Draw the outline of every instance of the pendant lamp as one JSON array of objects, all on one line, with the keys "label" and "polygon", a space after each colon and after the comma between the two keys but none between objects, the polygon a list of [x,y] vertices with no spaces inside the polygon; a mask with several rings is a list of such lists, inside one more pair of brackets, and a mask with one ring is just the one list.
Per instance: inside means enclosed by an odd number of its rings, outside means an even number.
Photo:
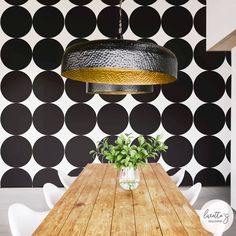
[{"label": "pendant lamp", "polygon": [[130,40],[124,40],[122,36],[122,24],[121,26],[122,17],[121,0],[120,3],[119,35],[119,39],[96,40],[73,45],[67,48],[63,56],[61,71],[62,76],[71,79],[81,81],[87,83],[87,92],[91,93],[112,94],[141,93],[153,92],[153,85],[158,84],[166,84],[175,81],[177,77],[177,60],[175,55],[168,49],[155,44],[156,43]]},{"label": "pendant lamp", "polygon": [[95,94],[103,94],[114,95],[133,94],[140,94],[151,93],[155,90],[154,89],[153,85],[123,85],[109,84],[91,83],[86,83],[86,93]]}]

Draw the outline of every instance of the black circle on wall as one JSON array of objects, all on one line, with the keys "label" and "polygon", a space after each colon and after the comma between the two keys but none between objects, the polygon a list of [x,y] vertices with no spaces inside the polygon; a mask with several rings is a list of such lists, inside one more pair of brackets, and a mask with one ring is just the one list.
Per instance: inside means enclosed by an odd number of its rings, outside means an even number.
[{"label": "black circle on wall", "polygon": [[163,152],[162,155],[163,158],[165,162],[169,165],[173,167],[181,167],[187,164],[188,164],[192,157],[193,153],[193,149],[191,143],[185,137],[179,136],[172,136],[165,141],[165,143],[168,147],[168,148],[167,152]]},{"label": "black circle on wall", "polygon": [[32,187],[32,180],[28,172],[20,168],[13,168],[11,169],[10,169],[4,173],[1,179],[1,187]]},{"label": "black circle on wall", "polygon": [[[115,6],[111,6],[104,8],[99,14],[97,20],[97,25],[100,32],[107,37],[111,37],[114,38],[118,36],[119,32],[119,8]],[[127,30],[128,24],[128,17],[125,11],[123,9],[122,12],[122,34]]]},{"label": "black circle on wall", "polygon": [[76,44],[85,42],[89,42],[89,40],[82,38],[75,38],[77,39],[73,39],[66,47],[67,48]]},{"label": "black circle on wall", "polygon": [[182,104],[172,104],[165,108],[165,109],[162,114],[162,124],[166,131],[167,131],[172,134],[177,135],[183,134],[187,132],[191,127],[193,122],[193,116],[191,110],[186,106]]},{"label": "black circle on wall", "polygon": [[93,108],[86,104],[74,104],[76,105],[72,105],[67,111],[65,116],[65,120],[67,128],[73,133],[75,134],[82,135],[86,134],[92,131],[94,128],[96,124],[96,114]]},{"label": "black circle on wall", "polygon": [[178,63],[178,69],[181,70],[185,68],[191,63],[193,56],[193,51],[191,45],[186,41],[182,39],[172,39],[168,41],[164,46],[169,49],[176,55]]},{"label": "black circle on wall", "polygon": [[231,141],[229,141],[226,147],[226,156],[229,162],[231,161]]},{"label": "black circle on wall", "polygon": [[33,19],[33,26],[35,30],[40,36],[48,38],[49,37],[54,37],[58,35],[62,30],[64,25],[64,18],[61,12],[57,8],[49,6],[46,6],[41,8],[34,14]]},{"label": "black circle on wall", "polygon": [[67,79],[65,85],[65,90],[68,97],[72,100],[76,102],[86,102],[90,100],[90,99],[95,95],[86,93],[86,83],[72,80],[71,79]]},{"label": "black circle on wall", "polygon": [[51,136],[44,136],[42,137],[36,141],[33,147],[33,155],[36,162],[40,165],[46,167],[52,167],[57,165],[62,161],[64,154],[64,149],[63,145],[60,140],[55,137]]},{"label": "black circle on wall", "polygon": [[190,0],[177,0],[179,1],[173,0],[166,0],[167,2],[173,5],[182,5],[189,1]]},{"label": "black circle on wall", "polygon": [[206,5],[206,0],[198,0],[199,2],[205,5]]},{"label": "black circle on wall", "polygon": [[229,109],[226,114],[226,123],[229,130],[231,130],[231,109]]},{"label": "black circle on wall", "polygon": [[231,77],[230,75],[226,82],[226,90],[227,94],[231,99]]},{"label": "black circle on wall", "polygon": [[154,100],[159,96],[160,92],[160,90],[161,86],[159,85],[154,85],[154,91],[152,93],[142,94],[136,94],[131,96],[136,100],[140,102],[150,102]]},{"label": "black circle on wall", "polygon": [[3,64],[7,67],[12,70],[20,70],[25,68],[30,63],[32,56],[32,51],[30,45],[25,41],[21,39],[10,39],[10,40],[6,42],[3,46],[1,50],[1,57]]},{"label": "black circle on wall", "polygon": [[[140,5],[150,5],[157,1],[158,0],[133,0]],[[108,1],[110,0],[106,0]]]},{"label": "black circle on wall", "polygon": [[57,186],[58,187],[64,187],[61,182],[59,178],[57,170],[52,168],[45,168],[43,169],[42,169],[36,173],[33,179],[33,186],[36,187],[44,187],[42,186],[46,183],[51,183]]},{"label": "black circle on wall", "polygon": [[16,6],[8,8],[6,11],[3,12],[1,19],[1,25],[2,29],[8,36],[13,37],[21,37],[27,34],[31,28],[32,24],[32,19],[30,14],[26,9],[22,7],[21,7]]},{"label": "black circle on wall", "polygon": [[216,69],[221,66],[224,61],[225,57],[225,53],[223,52],[216,52],[210,51],[212,52],[206,51],[206,40],[204,39],[197,44],[194,50],[194,59],[198,66],[205,70],[212,70]]},{"label": "black circle on wall", "polygon": [[33,123],[35,127],[38,131],[39,132],[46,135],[51,135],[56,133],[59,132],[62,127],[64,123],[64,116],[62,111],[57,105],[53,104],[42,104],[36,109],[33,115]]},{"label": "black circle on wall", "polygon": [[[107,136],[100,141],[98,145],[100,145],[104,140],[106,138],[109,145],[115,145],[115,141],[117,140],[118,136],[113,136],[113,135],[111,136]],[[101,163],[108,163],[108,160],[102,155],[101,155],[98,157]]]},{"label": "black circle on wall", "polygon": [[97,116],[97,120],[99,128],[105,133],[107,134],[114,135],[121,133],[123,131],[124,131],[128,124],[128,116],[127,112],[124,107],[118,104],[115,104],[111,103],[113,104],[108,104],[102,107],[99,111]]},{"label": "black circle on wall", "polygon": [[223,161],[225,154],[225,147],[223,143],[219,138],[212,136],[204,136],[198,140],[194,147],[194,154],[195,158],[199,164],[205,167],[213,167],[218,165]]},{"label": "black circle on wall", "polygon": [[[181,186],[191,186],[193,185],[193,181],[192,177],[189,172],[185,170],[184,178],[180,185]],[[168,170],[167,173],[171,176],[177,173],[180,169],[181,168],[172,168]]]},{"label": "black circle on wall", "polygon": [[227,51],[225,52],[226,56],[226,59],[229,65],[231,66],[231,51]]},{"label": "black circle on wall", "polygon": [[204,7],[197,11],[197,12],[194,17],[194,26],[196,30],[201,36],[206,37],[206,7]]},{"label": "black circle on wall", "polygon": [[99,96],[104,100],[111,103],[118,102],[122,100],[126,95],[114,95],[116,96],[112,95],[108,95],[102,94],[104,95],[100,94]]},{"label": "black circle on wall", "polygon": [[72,170],[67,174],[70,176],[75,176],[76,177],[82,172],[83,168],[84,167],[80,167],[76,168]]},{"label": "black circle on wall", "polygon": [[65,148],[65,153],[66,157],[70,164],[71,164],[77,167],[83,167],[87,164],[93,162],[93,157],[89,152],[96,149],[96,147],[93,141],[89,138],[85,136],[76,136],[69,140]]},{"label": "black circle on wall", "polygon": [[94,13],[90,8],[82,6],[78,6],[71,9],[67,14],[65,20],[65,25],[67,30],[72,36],[77,37],[86,37],[90,35],[95,30],[96,26],[96,17]]},{"label": "black circle on wall", "polygon": [[4,76],[1,83],[1,91],[4,97],[8,100],[12,102],[21,102],[25,100],[30,96],[32,89],[32,83],[30,78],[24,72],[18,71],[11,71]]},{"label": "black circle on wall", "polygon": [[[218,133],[223,127],[225,123],[225,115],[223,111],[218,105],[212,104],[203,104],[197,109],[194,115],[194,123],[197,129],[202,133],[208,135],[212,135]],[[216,118],[217,116],[217,120]]]},{"label": "black circle on wall", "polygon": [[[130,19],[130,27],[134,34],[140,37],[150,37],[156,34],[160,28],[161,22],[160,16],[159,14],[154,8],[146,6],[136,8],[131,14]],[[155,22],[155,24],[152,23]]]},{"label": "black circle on wall", "polygon": [[71,0],[69,1],[76,5],[85,5],[91,2],[93,0]]},{"label": "black circle on wall", "polygon": [[231,174],[228,174],[227,178],[226,179],[226,186],[231,186]]},{"label": "black circle on wall", "polygon": [[33,50],[33,58],[36,65],[42,69],[47,70],[51,70],[55,69],[59,66],[60,66],[64,50],[61,44],[57,41],[53,39],[42,39],[44,40],[40,40],[35,46]]},{"label": "black circle on wall", "polygon": [[175,7],[168,8],[164,13],[162,17],[162,25],[163,29],[166,33],[167,34],[172,37],[183,37],[189,33],[191,31],[193,23],[193,19],[191,14],[186,8],[178,6],[173,6]]},{"label": "black circle on wall", "polygon": [[175,82],[168,84],[162,85],[162,92],[163,94],[169,101],[174,102],[182,102],[186,100],[191,96],[193,89],[193,85],[192,80],[185,72],[181,71],[179,71],[178,74],[177,79]]},{"label": "black circle on wall", "polygon": [[201,100],[205,102],[214,102],[220,99],[223,95],[225,91],[225,82],[221,75],[216,72],[212,71],[204,71],[198,75],[194,82],[194,91],[197,97]]},{"label": "black circle on wall", "polygon": [[139,104],[133,108],[130,114],[130,124],[133,130],[138,133],[140,134],[147,135],[152,133],[156,131],[158,128],[159,127],[161,118],[158,109],[154,106],[150,104]]},{"label": "black circle on wall", "polygon": [[3,128],[9,133],[15,135],[19,135],[24,133],[30,128],[32,121],[32,116],[30,110],[25,106],[21,104],[9,104],[3,111],[1,117],[1,123]]},{"label": "black circle on wall", "polygon": [[157,45],[156,41],[153,40],[148,38],[141,38],[137,40],[143,42],[153,43]]},{"label": "black circle on wall", "polygon": [[12,5],[21,5],[27,2],[29,0],[5,0],[6,2]]},{"label": "black circle on wall", "polygon": [[40,73],[39,73],[34,80],[33,85],[33,90],[36,97],[40,100],[44,102],[53,102],[57,100],[62,96],[64,89],[64,83],[61,77],[56,72],[50,71],[44,71]]},{"label": "black circle on wall", "polygon": [[8,165],[14,167],[20,167],[25,165],[30,161],[32,153],[32,149],[31,145],[28,140],[23,137],[19,136],[11,136],[4,141],[1,147],[1,155],[4,162]]},{"label": "black circle on wall", "polygon": [[223,175],[217,170],[213,168],[205,168],[198,172],[194,179],[194,183],[200,182],[204,186],[224,186],[225,184],[225,180]]},{"label": "black circle on wall", "polygon": [[[154,158],[152,157],[148,157],[148,163],[157,163],[160,158],[160,156],[158,156]],[[131,145],[135,145],[138,146],[139,145],[138,138],[138,137],[134,139]],[[151,137],[149,136],[143,136],[146,140],[149,140],[147,139]]]},{"label": "black circle on wall", "polygon": [[44,5],[53,5],[59,2],[61,0],[37,0],[38,2]]}]

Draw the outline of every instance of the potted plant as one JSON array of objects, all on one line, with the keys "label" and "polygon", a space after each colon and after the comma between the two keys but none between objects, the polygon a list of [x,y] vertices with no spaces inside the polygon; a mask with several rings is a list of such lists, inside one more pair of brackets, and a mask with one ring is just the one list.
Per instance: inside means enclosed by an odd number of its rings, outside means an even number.
[{"label": "potted plant", "polygon": [[99,157],[105,158],[110,163],[114,164],[116,168],[120,169],[119,181],[121,188],[128,190],[132,190],[138,187],[139,183],[139,176],[137,167],[146,163],[147,163],[149,158],[154,158],[160,156],[161,152],[166,151],[168,147],[161,140],[160,134],[155,137],[147,137],[139,136],[137,140],[137,146],[132,141],[132,137],[128,134],[121,134],[115,141],[114,145],[108,143],[108,139],[104,138],[97,146],[96,150],[89,151],[91,152],[89,153]]}]

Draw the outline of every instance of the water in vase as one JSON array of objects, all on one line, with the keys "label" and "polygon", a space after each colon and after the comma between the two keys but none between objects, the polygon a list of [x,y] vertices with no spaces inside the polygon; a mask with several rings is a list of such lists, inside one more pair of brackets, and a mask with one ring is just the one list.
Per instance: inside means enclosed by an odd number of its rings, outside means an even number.
[{"label": "water in vase", "polygon": [[127,167],[125,167],[121,169],[119,179],[119,183],[121,187],[122,188],[126,190],[133,190],[137,188],[139,184],[140,180],[139,176],[138,169],[131,168]]}]

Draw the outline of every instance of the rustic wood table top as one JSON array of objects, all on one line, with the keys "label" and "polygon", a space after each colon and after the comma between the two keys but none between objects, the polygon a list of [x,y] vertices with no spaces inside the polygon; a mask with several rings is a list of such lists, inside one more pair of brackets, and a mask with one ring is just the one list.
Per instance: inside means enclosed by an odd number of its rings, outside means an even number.
[{"label": "rustic wood table top", "polygon": [[65,236],[80,235],[89,235],[94,236],[99,235],[103,236],[110,235],[132,235],[149,236],[153,235],[157,236],[162,235],[166,236],[185,235],[193,236],[208,235],[212,235],[203,228],[197,214],[187,201],[160,164],[146,164],[139,169],[140,175],[140,184],[138,188],[132,191],[123,190],[119,185],[118,181],[118,172],[111,164],[88,164],[41,224],[32,235],[36,236],[59,235]]}]

